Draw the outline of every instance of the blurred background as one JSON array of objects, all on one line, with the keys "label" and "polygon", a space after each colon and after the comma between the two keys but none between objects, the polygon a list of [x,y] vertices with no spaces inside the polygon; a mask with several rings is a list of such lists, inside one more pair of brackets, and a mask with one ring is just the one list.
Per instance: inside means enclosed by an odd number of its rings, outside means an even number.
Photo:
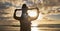
[{"label": "blurred background", "polygon": [[[40,13],[39,13],[39,17],[38,17],[39,18],[33,21],[31,21],[32,24],[31,24],[31,26],[34,26],[32,27],[33,30],[32,31],[42,31],[43,29],[44,31],[48,31],[49,30],[49,31],[59,31],[60,28],[60,0],[0,0],[0,30],[5,31],[6,30],[6,31],[17,31],[18,30],[19,31],[20,30],[20,27],[19,26],[20,26],[20,22],[18,20],[16,20],[13,18],[13,14],[14,14],[15,9],[21,9],[23,3],[26,3],[28,7],[38,7],[39,8],[39,11]],[[37,27],[40,27],[40,28],[37,28]],[[36,28],[36,30],[34,28]],[[37,29],[39,29],[39,30],[37,30]],[[34,27],[37,26],[37,27]],[[40,29],[42,29],[40,30]]]}]

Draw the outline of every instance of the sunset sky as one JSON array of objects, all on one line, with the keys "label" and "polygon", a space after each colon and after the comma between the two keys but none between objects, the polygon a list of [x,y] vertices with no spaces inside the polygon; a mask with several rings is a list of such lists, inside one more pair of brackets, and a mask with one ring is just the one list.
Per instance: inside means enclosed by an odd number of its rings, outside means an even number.
[{"label": "sunset sky", "polygon": [[[33,21],[31,22],[38,24],[38,23],[41,24],[60,24],[59,21],[60,23],[60,12],[59,14],[60,9],[59,11],[56,9],[59,8],[60,6],[59,7],[60,2],[57,2],[60,0],[55,0],[53,1],[55,2],[50,3],[46,3],[45,1],[49,2],[49,1],[49,0],[44,0],[46,1],[42,0],[35,0],[37,1],[31,0],[0,0],[0,19],[1,23],[0,24],[5,24],[3,23],[7,24],[6,22],[8,22],[8,24],[13,24],[17,25],[15,24],[19,24],[19,23],[16,19],[16,22],[14,18],[13,17],[14,10],[17,8],[20,8],[20,10],[23,3],[22,2],[26,3],[27,5],[27,6],[31,7],[35,7],[35,6],[39,8],[40,12],[39,18],[33,22]],[[50,2],[52,1],[54,0],[51,0]],[[58,4],[54,4],[57,3],[58,3]],[[58,7],[56,6],[59,5],[58,6]],[[56,8],[54,7],[57,7],[57,8]],[[49,5],[50,4],[52,5]],[[55,10],[54,11],[54,9],[55,9]]]}]

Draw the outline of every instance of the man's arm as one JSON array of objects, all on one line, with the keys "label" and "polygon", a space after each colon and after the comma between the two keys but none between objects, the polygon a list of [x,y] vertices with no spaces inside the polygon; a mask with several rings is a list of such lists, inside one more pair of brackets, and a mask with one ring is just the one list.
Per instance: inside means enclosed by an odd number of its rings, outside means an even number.
[{"label": "man's arm", "polygon": [[13,14],[14,19],[19,20],[21,20],[19,19],[21,18],[16,16],[16,11],[18,10],[22,10],[20,9],[15,9],[14,16]]}]

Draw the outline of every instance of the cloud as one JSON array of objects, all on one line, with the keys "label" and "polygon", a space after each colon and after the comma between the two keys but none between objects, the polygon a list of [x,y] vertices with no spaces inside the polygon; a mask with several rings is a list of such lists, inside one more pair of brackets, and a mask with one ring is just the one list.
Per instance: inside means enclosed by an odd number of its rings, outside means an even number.
[{"label": "cloud", "polygon": [[2,3],[4,2],[0,2],[0,10],[5,9],[11,6],[12,4],[8,2]]},{"label": "cloud", "polygon": [[52,20],[60,20],[60,14],[56,14],[54,15],[49,15],[46,17]]}]

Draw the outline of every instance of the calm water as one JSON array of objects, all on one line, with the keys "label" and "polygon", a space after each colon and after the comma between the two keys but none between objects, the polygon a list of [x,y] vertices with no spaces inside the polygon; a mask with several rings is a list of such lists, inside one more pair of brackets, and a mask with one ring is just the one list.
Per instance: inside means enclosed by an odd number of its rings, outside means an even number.
[{"label": "calm water", "polygon": [[[38,27],[34,26],[36,27],[31,27],[31,31],[60,31],[60,28],[56,27]],[[20,31],[20,27],[10,26],[0,26],[0,31]],[[28,29],[27,28],[27,30],[28,30]]]}]

